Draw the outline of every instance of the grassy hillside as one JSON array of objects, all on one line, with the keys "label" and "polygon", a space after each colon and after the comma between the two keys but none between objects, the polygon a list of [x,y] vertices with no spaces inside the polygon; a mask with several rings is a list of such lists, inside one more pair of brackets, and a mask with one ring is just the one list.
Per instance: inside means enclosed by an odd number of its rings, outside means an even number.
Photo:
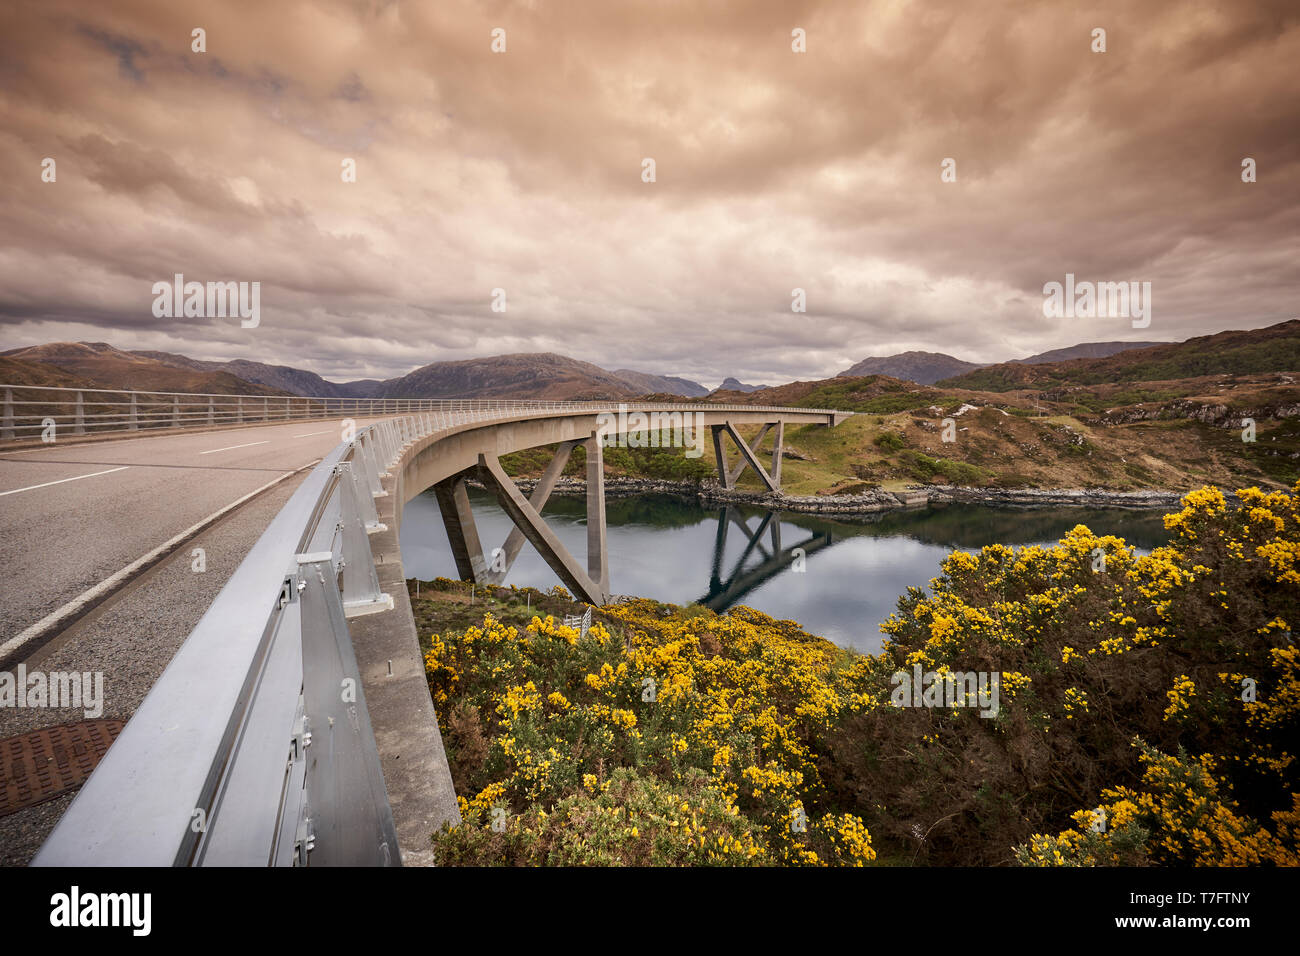
[{"label": "grassy hillside", "polygon": [[246,381],[228,372],[179,367],[145,355],[127,352],[103,343],[52,343],[45,345],[12,350],[4,354],[12,359],[54,366],[99,388],[150,391],[281,396],[291,394],[282,390]]},{"label": "grassy hillside", "polygon": [[[918,483],[991,488],[1101,488],[1118,491],[1187,490],[1208,483],[1282,487],[1300,478],[1300,374],[1266,373],[1262,375],[1061,387],[1046,391],[982,392],[968,389],[919,386],[883,376],[795,383],[766,390],[755,397],[733,394],[727,400],[855,411],[838,427],[804,426],[787,429],[782,490],[793,495],[850,494],[877,487],[893,492]],[[706,435],[702,457],[689,460],[680,449],[607,449],[607,475],[697,481],[716,475],[712,445]],[[540,449],[505,458],[511,474],[539,476],[551,453]],[[746,470],[738,485],[753,492],[764,489],[752,472]],[[1242,418],[1255,419],[1255,442],[1243,441]],[[584,458],[578,453],[565,473],[581,478]],[[759,448],[770,462],[771,436]],[[953,442],[943,441],[949,418]],[[740,428],[751,439],[758,426]],[[738,458],[728,442],[731,462]]]},{"label": "grassy hillside", "polygon": [[69,388],[86,388],[95,387],[94,383],[84,377],[50,364],[0,355],[0,380],[7,384],[18,385]]},{"label": "grassy hillside", "polygon": [[[790,494],[848,494],[879,486],[889,491],[920,483],[992,488],[1096,488],[1120,491],[1187,490],[1204,483],[1286,487],[1300,476],[1300,319],[1261,329],[1229,332],[1093,358],[1042,364],[1006,363],[926,386],[881,375],[789,383],[753,394],[715,392],[712,401],[842,409],[858,414],[835,429],[808,427],[787,430],[787,443],[799,453],[784,463],[783,489]],[[759,481],[746,473],[740,486],[760,491]]]},{"label": "grassy hillside", "polygon": [[941,386],[990,391],[1143,381],[1174,380],[1221,374],[1238,375],[1272,371],[1300,369],[1300,320],[1291,320],[1262,329],[1224,332],[1190,339],[1183,342],[1123,352],[1109,357],[1030,365],[1007,363],[987,367],[940,381]]}]

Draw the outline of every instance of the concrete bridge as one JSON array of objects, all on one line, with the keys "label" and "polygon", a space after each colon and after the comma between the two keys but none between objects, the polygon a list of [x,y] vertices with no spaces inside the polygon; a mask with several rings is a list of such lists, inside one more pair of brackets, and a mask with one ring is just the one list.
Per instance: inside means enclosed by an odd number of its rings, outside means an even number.
[{"label": "concrete bridge", "polygon": [[[721,484],[731,488],[746,468],[778,492],[785,425],[835,426],[848,412],[744,405],[435,401],[190,395],[4,387],[0,456],[0,544],[7,566],[19,570],[5,603],[0,668],[104,670],[108,711],[131,718],[74,799],[53,801],[41,834],[58,820],[34,862],[41,864],[427,864],[428,833],[459,817],[406,591],[399,541],[403,503],[433,488],[462,579],[499,583],[527,540],[579,599],[598,606],[610,600],[604,493],[604,449],[611,443],[664,442],[693,452],[711,441]],[[587,552],[582,561],[565,549],[539,515],[570,456],[579,445],[586,453]],[[515,526],[500,548],[484,552],[464,485],[473,476],[492,490]],[[528,497],[503,472],[500,455],[549,445],[557,451]],[[55,722],[58,713],[0,711],[0,737]],[[199,542],[210,543],[223,561],[205,574],[183,573]],[[774,436],[770,465],[757,452],[767,434]],[[789,558],[776,539],[768,564]],[[128,553],[137,555],[108,575],[103,571]],[[742,439],[743,426],[759,426],[757,439]],[[142,625],[159,643],[137,640]],[[722,591],[749,590],[744,578]]]}]

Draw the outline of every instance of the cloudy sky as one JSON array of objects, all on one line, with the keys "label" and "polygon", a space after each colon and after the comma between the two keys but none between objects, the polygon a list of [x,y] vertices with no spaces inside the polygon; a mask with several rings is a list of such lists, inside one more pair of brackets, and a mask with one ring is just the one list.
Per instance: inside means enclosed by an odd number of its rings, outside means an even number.
[{"label": "cloudy sky", "polygon": [[[6,0],[0,8],[0,316],[4,348],[70,339],[295,365],[338,379],[391,376],[432,361],[523,351],[556,351],[611,368],[628,367],[716,383],[726,374],[764,383],[829,376],[866,356],[920,348],[988,362],[1091,340],[1164,340],[1270,324],[1300,315],[1300,5],[1293,0],[1054,2],[799,0],[440,2],[353,0],[195,3],[170,0]],[[1071,272],[1081,279],[1151,281],[1153,321],[1044,319],[1042,286]],[[189,279],[261,282],[261,325],[248,330],[233,320],[154,317],[152,284],[178,273]],[[806,289],[807,313],[791,312],[791,289]],[[1244,157],[1257,161],[1257,183],[1241,182]],[[943,159],[955,159],[957,182],[941,182]],[[194,27],[206,30],[206,53],[192,51]],[[56,160],[56,182],[41,181],[44,158]],[[506,290],[506,312],[491,311],[494,288]],[[356,183],[343,183],[342,162],[356,160]],[[794,29],[806,31],[806,53],[791,50]],[[1096,27],[1106,29],[1106,52],[1092,52]],[[655,182],[642,182],[643,159],[655,159]],[[505,53],[493,53],[493,29],[505,30]]]}]

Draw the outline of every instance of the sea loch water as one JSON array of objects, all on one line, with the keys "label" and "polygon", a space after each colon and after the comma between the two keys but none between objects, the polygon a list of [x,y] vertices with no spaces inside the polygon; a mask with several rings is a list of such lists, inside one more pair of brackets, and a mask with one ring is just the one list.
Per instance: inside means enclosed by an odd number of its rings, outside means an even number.
[{"label": "sea loch water", "polygon": [[[767,511],[749,507],[705,507],[693,500],[661,495],[610,499],[607,508],[612,593],[651,597],[674,604],[704,603],[720,611],[734,604],[745,604],[777,617],[796,620],[808,631],[863,652],[877,652],[883,636],[878,628],[909,586],[926,587],[946,555],[955,549],[976,550],[987,544],[1052,544],[1079,523],[1100,534],[1116,534],[1144,552],[1167,541],[1160,512],[1109,508],[1060,507],[1017,509],[963,504],[886,513],[856,520]],[[457,577],[435,498],[428,492],[405,505],[401,538],[403,561],[408,578]],[[581,561],[585,552],[585,512],[583,499],[556,497],[542,513],[563,543]],[[471,489],[471,499],[485,553],[502,544],[512,525],[488,493]],[[530,546],[525,545],[506,582],[546,590],[561,582]]]}]

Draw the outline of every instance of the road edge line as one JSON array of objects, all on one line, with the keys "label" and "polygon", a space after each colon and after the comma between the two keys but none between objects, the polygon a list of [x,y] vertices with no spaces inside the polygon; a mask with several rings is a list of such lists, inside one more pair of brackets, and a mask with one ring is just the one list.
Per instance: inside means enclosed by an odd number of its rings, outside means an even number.
[{"label": "road edge line", "polygon": [[0,645],[0,670],[21,661],[54,638],[57,634],[160,561],[171,554],[187,541],[236,509],[271,488],[318,463],[319,459],[284,474],[221,508],[124,567]]}]

